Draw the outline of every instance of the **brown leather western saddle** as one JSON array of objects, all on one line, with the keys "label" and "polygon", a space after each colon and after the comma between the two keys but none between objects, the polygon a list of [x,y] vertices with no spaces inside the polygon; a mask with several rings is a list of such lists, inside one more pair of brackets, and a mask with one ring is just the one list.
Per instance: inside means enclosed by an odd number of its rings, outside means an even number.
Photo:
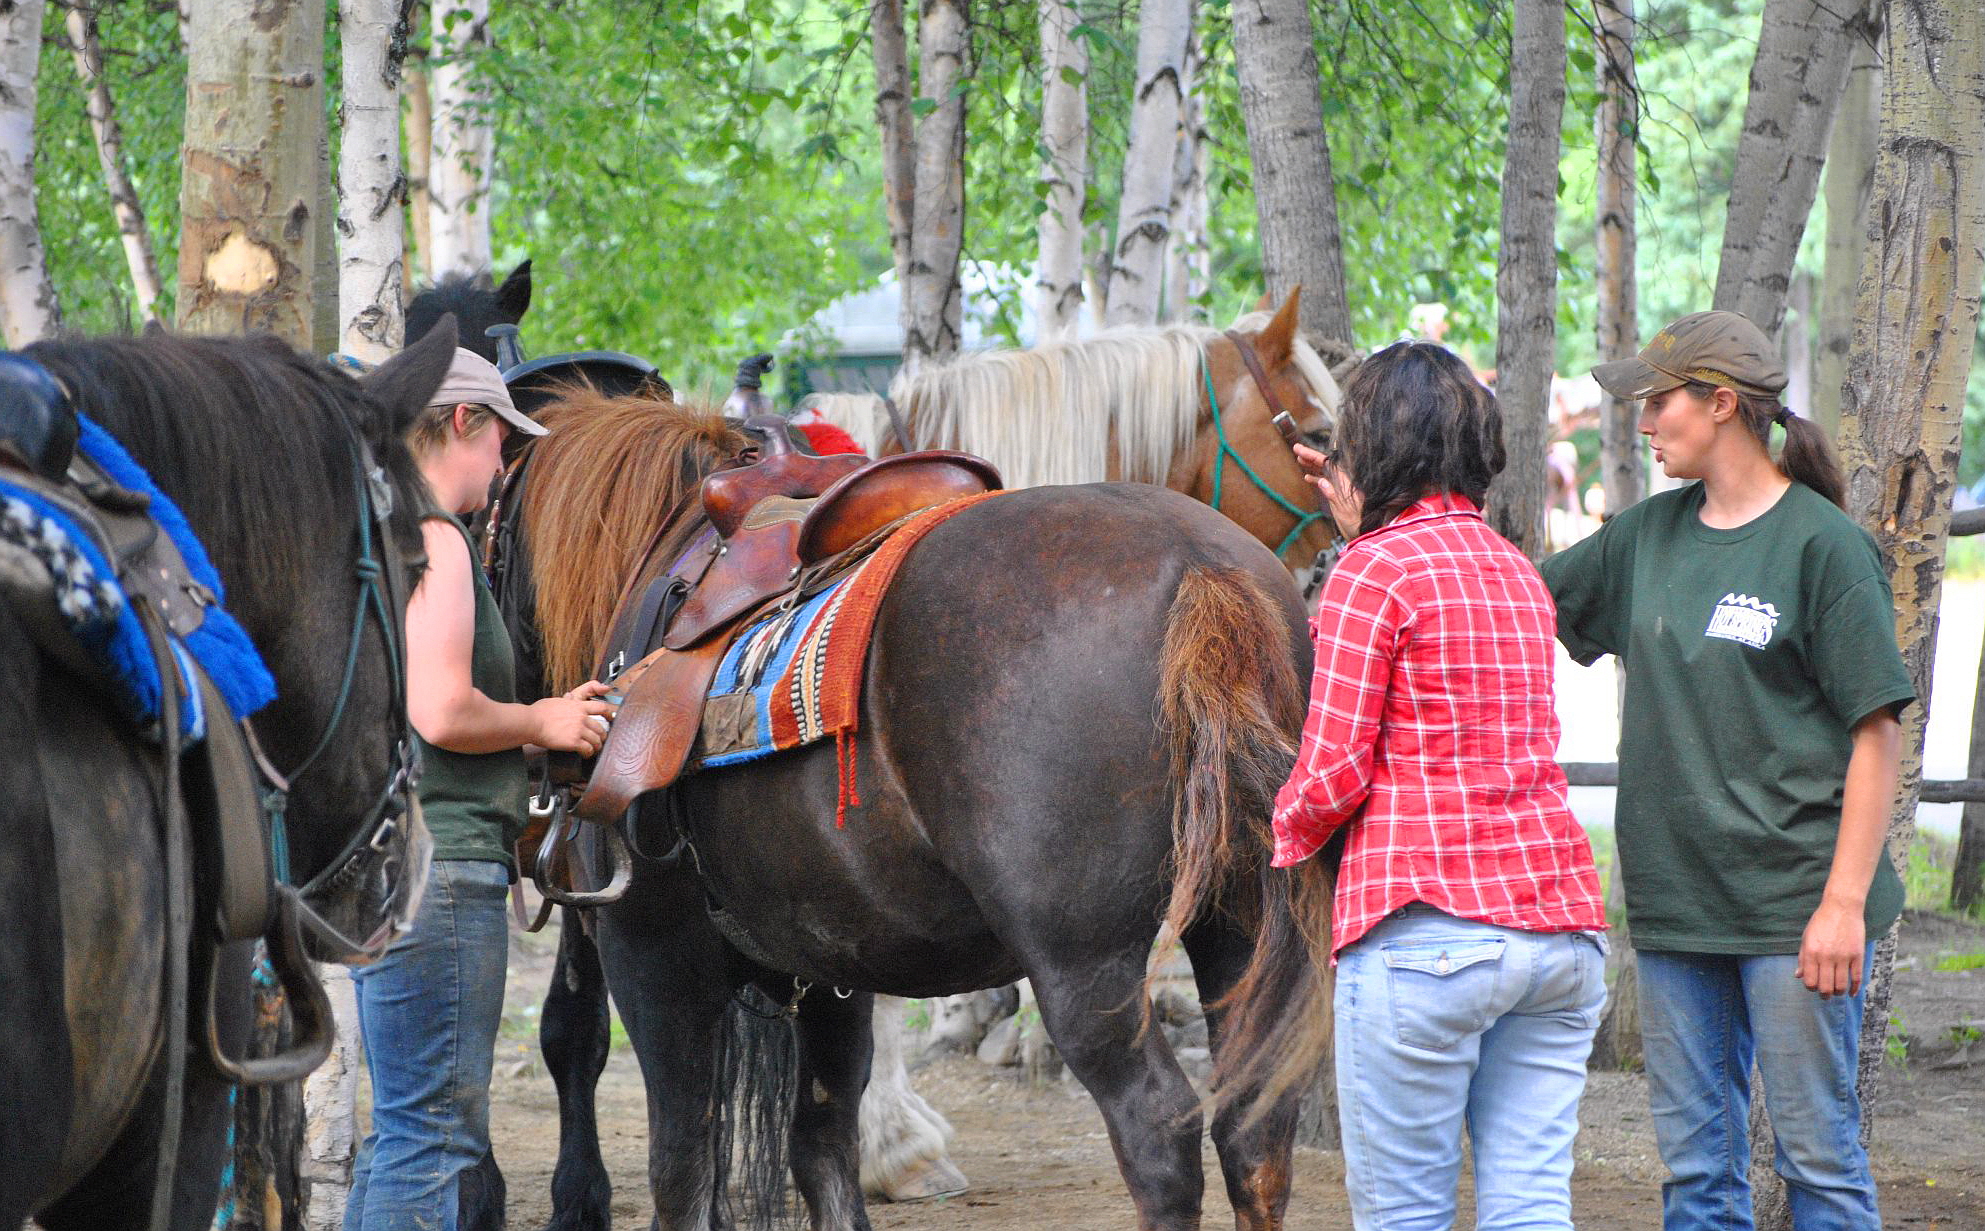
[{"label": "brown leather western saddle", "polygon": [[[872,460],[860,455],[817,456],[795,448],[784,418],[768,414],[747,419],[744,430],[761,440],[759,461],[707,476],[700,495],[712,532],[680,563],[644,558],[616,611],[601,673],[623,698],[609,737],[582,784],[570,761],[551,770],[580,794],[570,811],[579,818],[611,826],[642,794],[668,786],[682,773],[696,742],[708,687],[731,642],[759,616],[825,588],[857,565],[902,522],[925,509],[1002,486],[994,465],[974,455],[937,449]],[[577,829],[554,814],[526,833],[518,854],[553,900],[596,906],[598,895],[574,895],[547,881],[555,867],[571,864],[557,848]]]}]

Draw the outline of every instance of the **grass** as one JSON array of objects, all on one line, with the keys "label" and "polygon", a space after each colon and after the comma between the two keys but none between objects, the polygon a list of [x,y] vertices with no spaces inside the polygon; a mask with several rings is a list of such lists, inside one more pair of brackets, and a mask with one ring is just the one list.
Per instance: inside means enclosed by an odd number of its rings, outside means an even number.
[{"label": "grass", "polygon": [[[1952,875],[1957,845],[1955,839],[1940,834],[1918,830],[1903,867],[1906,908],[1945,914],[1954,914],[1948,908]],[[1966,912],[1972,920],[1985,920],[1985,901]]]}]

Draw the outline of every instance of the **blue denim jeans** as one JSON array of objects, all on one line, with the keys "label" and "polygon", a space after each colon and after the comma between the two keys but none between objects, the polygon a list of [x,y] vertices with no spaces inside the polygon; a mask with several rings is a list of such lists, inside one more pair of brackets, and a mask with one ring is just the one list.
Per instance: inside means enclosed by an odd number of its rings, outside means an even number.
[{"label": "blue denim jeans", "polygon": [[458,1175],[480,1159],[488,1147],[489,1087],[504,992],[508,935],[505,911],[508,869],[492,861],[434,861],[414,928],[377,963],[354,972],[360,1022],[373,1095],[372,1127],[359,1152],[344,1222],[345,1231],[457,1231]]},{"label": "blue denim jeans", "polygon": [[1603,1006],[1605,939],[1596,933],[1533,933],[1458,918],[1416,903],[1385,919],[1340,954],[1335,986],[1335,1058],[1350,1205],[1357,1231],[1444,1231],[1455,1222],[1464,1125],[1474,1149],[1478,1228],[1571,1228],[1572,1147],[1591,1045]]},{"label": "blue denim jeans", "polygon": [[[1797,1231],[1879,1231],[1881,1224],[1866,1153],[1859,1141],[1860,1110],[1856,1085],[1864,993],[1823,998],[1797,979],[1797,955],[1746,956],[1640,951],[1637,955],[1643,1039],[1652,1115],[1661,1155],[1671,1174],[1663,1189],[1665,1231],[1740,1231],[1752,1227],[1748,1125],[1753,1059],[1759,1069],[1776,1139],[1776,1169],[1787,1183],[1790,1208]],[[1873,967],[1871,944],[1864,969]]]}]

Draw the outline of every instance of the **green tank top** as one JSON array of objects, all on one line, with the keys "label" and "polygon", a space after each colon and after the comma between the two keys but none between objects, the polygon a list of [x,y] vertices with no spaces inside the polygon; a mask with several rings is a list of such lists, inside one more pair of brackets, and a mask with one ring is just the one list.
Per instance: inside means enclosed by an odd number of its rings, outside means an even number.
[{"label": "green tank top", "polygon": [[[499,861],[514,872],[512,845],[521,832],[528,796],[527,772],[522,748],[486,754],[456,753],[431,744],[417,735],[423,768],[418,790],[425,821],[434,841],[433,859]],[[475,617],[471,680],[475,688],[494,701],[509,703],[516,700],[513,651],[500,611],[476,560],[476,553],[465,526],[457,519],[448,517],[469,547],[473,578]]]}]

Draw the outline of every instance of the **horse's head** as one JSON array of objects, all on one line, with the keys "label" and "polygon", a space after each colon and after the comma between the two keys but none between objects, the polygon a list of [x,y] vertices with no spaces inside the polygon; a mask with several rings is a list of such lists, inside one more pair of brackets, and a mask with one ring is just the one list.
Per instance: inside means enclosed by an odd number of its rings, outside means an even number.
[{"label": "horse's head", "polygon": [[422,289],[411,298],[406,309],[406,338],[409,345],[425,337],[444,317],[452,314],[456,319],[459,344],[494,363],[498,362],[496,343],[486,332],[491,326],[520,323],[529,306],[532,292],[531,261],[527,259],[514,268],[499,286],[488,272],[446,275],[434,286]]},{"label": "horse's head", "polygon": [[412,796],[412,740],[406,712],[401,634],[404,605],[423,565],[418,517],[428,498],[402,434],[444,376],[455,346],[452,321],[444,325],[360,382],[271,338],[154,337],[46,344],[30,352],[66,384],[77,407],[118,437],[183,511],[221,575],[228,606],[254,642],[277,680],[278,697],[249,721],[268,777],[287,792],[285,817],[289,880],[301,888],[313,956],[349,962],[376,957],[417,905],[429,847]]},{"label": "horse's head", "polygon": [[1200,441],[1193,453],[1200,470],[1187,491],[1237,521],[1294,567],[1307,566],[1332,540],[1334,531],[1314,488],[1306,483],[1292,452],[1271,419],[1278,410],[1288,414],[1302,434],[1320,450],[1326,449],[1341,393],[1321,358],[1297,330],[1299,294],[1296,290],[1273,314],[1263,311],[1243,315],[1230,330],[1205,344],[1209,393]]}]

